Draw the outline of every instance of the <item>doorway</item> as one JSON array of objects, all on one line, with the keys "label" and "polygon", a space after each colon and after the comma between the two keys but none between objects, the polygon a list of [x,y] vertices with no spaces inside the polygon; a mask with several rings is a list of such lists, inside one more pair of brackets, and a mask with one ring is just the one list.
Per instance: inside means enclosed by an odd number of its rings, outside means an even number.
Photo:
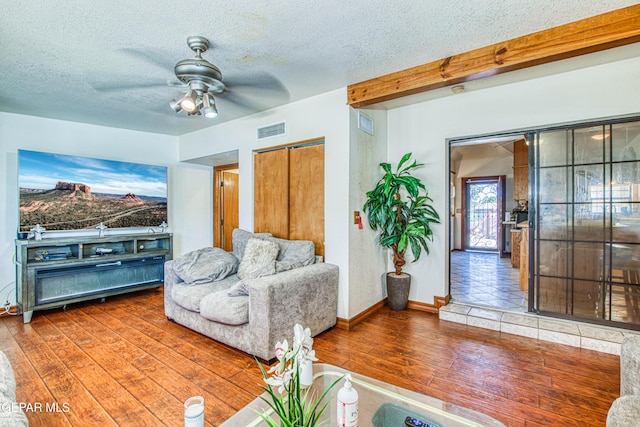
[{"label": "doorway", "polygon": [[231,165],[218,166],[214,168],[214,246],[219,247],[227,251],[232,251],[232,231],[239,226],[238,203],[238,187],[239,173],[238,164],[229,164]]},{"label": "doorway", "polygon": [[464,216],[463,227],[464,249],[471,250],[497,252],[503,248],[502,233],[500,220],[504,214],[504,189],[505,176],[462,178],[462,184],[464,191],[463,208],[462,212]]},{"label": "doorway", "polygon": [[512,240],[511,225],[505,224],[507,217],[519,204],[514,193],[514,143],[524,138],[520,134],[507,137],[498,136],[475,142],[451,143],[450,148],[451,227],[450,280],[450,294],[453,302],[470,304],[509,310],[526,311],[527,300],[519,285],[519,266],[512,264]]},{"label": "doorway", "polygon": [[[502,227],[512,227],[511,268],[505,270],[503,260],[492,253],[466,250],[464,235],[454,238],[450,261],[450,293],[452,301],[501,309],[514,309],[504,303],[500,293],[519,295],[522,302],[518,310],[538,313],[542,315],[640,330],[640,154],[640,120],[637,116],[569,124],[520,132],[519,140],[513,140],[514,135],[484,137],[471,140],[450,142],[450,160],[453,194],[451,198],[452,227],[457,234],[467,223],[463,219],[469,209],[461,205],[467,198],[473,206],[472,196],[477,193],[491,194],[491,189],[470,186],[470,196],[464,196],[463,180],[455,176],[472,177],[482,175],[504,163],[504,150],[491,151],[491,147],[510,150],[513,171],[507,178],[507,200],[512,207],[510,220],[501,219]],[[468,222],[470,229],[476,228],[481,242],[491,230],[483,224],[492,208],[478,202],[478,220]],[[471,232],[468,247],[476,248],[476,242]],[[513,277],[509,272],[519,272],[519,277]]]}]

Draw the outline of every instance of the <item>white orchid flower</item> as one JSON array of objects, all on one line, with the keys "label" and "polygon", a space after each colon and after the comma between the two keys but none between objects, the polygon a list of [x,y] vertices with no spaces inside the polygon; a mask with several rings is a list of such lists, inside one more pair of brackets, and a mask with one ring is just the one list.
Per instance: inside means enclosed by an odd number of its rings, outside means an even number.
[{"label": "white orchid flower", "polygon": [[310,328],[304,328],[297,323],[294,328],[294,334],[293,345],[289,349],[289,344],[286,339],[281,342],[277,342],[275,346],[275,355],[278,361],[275,365],[268,370],[269,377],[264,379],[266,383],[273,387],[278,387],[278,393],[290,392],[288,388],[292,386],[292,381],[299,373],[299,366],[304,360],[315,361],[319,360],[315,357],[315,350],[312,349],[313,341],[311,334]]},{"label": "white orchid flower", "polygon": [[286,390],[288,393],[287,387],[290,383],[293,373],[290,369],[286,369],[280,374],[276,374],[270,377],[265,379],[265,382],[273,387],[278,387],[278,393],[283,394]]},{"label": "white orchid flower", "polygon": [[286,354],[289,350],[289,345],[287,340],[286,339],[282,342],[277,342],[275,346],[275,355],[278,360],[283,360]]},{"label": "white orchid flower", "polygon": [[313,338],[311,337],[311,333],[310,328],[304,328],[299,324],[294,325],[294,333],[293,348],[297,350],[297,357],[299,361],[306,360],[315,361],[319,360],[315,356],[315,352],[312,348],[313,344]]}]

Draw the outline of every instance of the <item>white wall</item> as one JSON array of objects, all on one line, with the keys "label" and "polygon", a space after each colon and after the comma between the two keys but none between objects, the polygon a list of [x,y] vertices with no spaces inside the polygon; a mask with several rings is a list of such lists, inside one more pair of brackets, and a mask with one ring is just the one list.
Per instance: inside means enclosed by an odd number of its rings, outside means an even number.
[{"label": "white wall", "polygon": [[[67,154],[113,160],[168,166],[168,207],[169,231],[174,233],[174,256],[189,250],[212,244],[211,221],[207,221],[207,206],[211,205],[211,196],[207,189],[200,185],[202,181],[210,183],[212,179],[211,169],[190,165],[180,165],[176,162],[178,138],[170,136],[20,115],[5,113],[0,113],[0,191],[0,198],[3,202],[3,207],[0,211],[0,291],[0,299],[9,291],[10,304],[15,305],[15,266],[13,262],[15,250],[14,241],[18,227],[18,186],[17,153],[18,149]],[[206,236],[201,230],[207,230]]]},{"label": "white wall", "polygon": [[[261,148],[319,138],[324,138],[325,142],[325,237],[325,261],[338,265],[340,269],[340,281],[338,317],[349,318],[348,296],[349,270],[349,250],[350,210],[348,186],[349,180],[349,108],[346,104],[346,89],[340,89],[240,119],[224,123],[179,137],[179,159],[185,161],[235,150],[239,152],[239,227],[248,230],[253,230],[253,150]],[[287,135],[258,142],[256,138],[257,128],[276,123],[286,121]]]},{"label": "white wall", "polygon": [[349,228],[349,292],[348,297],[349,319],[372,306],[386,297],[387,250],[382,248],[377,239],[378,233],[370,227],[365,214],[362,208],[366,200],[366,192],[372,190],[383,173],[379,163],[386,162],[387,152],[387,113],[383,110],[362,110],[362,112],[374,122],[374,135],[369,135],[358,128],[358,111],[352,109],[350,115],[351,124],[350,149],[350,183],[349,187],[350,213],[353,220],[353,211],[359,211],[361,215],[363,228],[361,229],[351,221]]},{"label": "white wall", "polygon": [[[446,218],[449,175],[447,164],[448,149],[446,139],[562,123],[614,116],[640,113],[640,91],[637,77],[640,73],[640,57],[531,80],[460,94],[388,111],[389,124],[389,157],[392,163],[398,160],[406,151],[413,151],[415,156],[428,166],[419,171],[419,176],[426,182],[438,212]],[[432,303],[434,297],[448,294],[448,220],[436,227],[432,253],[415,264],[407,264],[406,269],[414,278],[410,295],[411,300]]]}]

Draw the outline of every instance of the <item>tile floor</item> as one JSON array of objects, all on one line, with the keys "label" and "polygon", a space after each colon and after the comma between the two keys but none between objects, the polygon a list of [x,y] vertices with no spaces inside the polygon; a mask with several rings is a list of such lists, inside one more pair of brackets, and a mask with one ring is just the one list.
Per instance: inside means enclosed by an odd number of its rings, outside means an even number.
[{"label": "tile floor", "polygon": [[527,311],[527,304],[525,293],[519,289],[519,268],[512,268],[510,258],[500,258],[499,254],[495,253],[463,251],[453,251],[451,255],[451,269],[450,290],[452,301],[458,303],[470,304],[516,311]]},{"label": "tile floor", "polygon": [[619,355],[622,341],[625,335],[638,334],[640,332],[592,324],[587,324],[572,320],[565,320],[541,317],[527,311],[527,301],[523,292],[519,289],[519,269],[511,267],[511,258],[500,258],[498,254],[482,252],[454,251],[451,255],[451,303],[440,308],[439,315],[440,319],[527,337],[544,341],[555,342],[582,348]]}]

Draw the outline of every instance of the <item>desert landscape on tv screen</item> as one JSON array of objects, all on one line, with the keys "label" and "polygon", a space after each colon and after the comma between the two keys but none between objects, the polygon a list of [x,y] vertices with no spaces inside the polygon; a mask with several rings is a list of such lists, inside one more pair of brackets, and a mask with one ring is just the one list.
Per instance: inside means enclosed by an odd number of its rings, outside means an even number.
[{"label": "desert landscape on tv screen", "polygon": [[47,230],[71,230],[95,228],[101,221],[108,228],[156,227],[167,221],[167,184],[166,167],[39,152],[19,150],[19,177],[20,231],[28,231],[38,223]]}]

